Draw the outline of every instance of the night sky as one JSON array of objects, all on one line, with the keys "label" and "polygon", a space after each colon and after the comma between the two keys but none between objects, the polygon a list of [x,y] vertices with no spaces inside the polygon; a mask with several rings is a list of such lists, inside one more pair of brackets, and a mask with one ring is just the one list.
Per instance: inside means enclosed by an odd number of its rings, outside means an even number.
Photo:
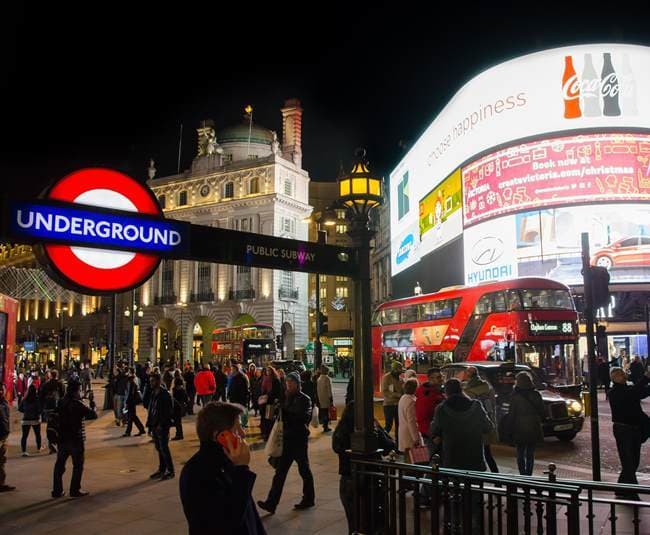
[{"label": "night sky", "polygon": [[53,2],[30,8],[14,2],[4,8],[0,32],[1,151],[0,168],[4,193],[36,194],[48,183],[79,167],[93,165],[111,166],[145,180],[149,156],[155,158],[159,176],[175,173],[180,123],[184,125],[182,168],[187,168],[196,152],[196,128],[202,119],[213,118],[217,129],[240,122],[245,104],[253,104],[255,122],[281,133],[280,108],[285,98],[298,97],[303,103],[303,163],[313,180],[334,180],[341,161],[348,167],[354,147],[366,146],[373,171],[387,176],[406,148],[413,143],[462,84],[487,67],[522,54],[561,45],[609,41],[650,45],[650,8],[641,12],[631,2],[600,7],[594,1],[578,8],[554,7],[554,3],[537,3],[525,14],[521,5],[490,2],[490,7],[478,9],[464,2],[457,12],[423,11],[424,3],[392,2],[383,8],[378,1],[372,8],[333,2],[264,2],[233,2],[243,7],[222,9],[222,2],[155,4],[148,8],[114,2],[72,4]]}]

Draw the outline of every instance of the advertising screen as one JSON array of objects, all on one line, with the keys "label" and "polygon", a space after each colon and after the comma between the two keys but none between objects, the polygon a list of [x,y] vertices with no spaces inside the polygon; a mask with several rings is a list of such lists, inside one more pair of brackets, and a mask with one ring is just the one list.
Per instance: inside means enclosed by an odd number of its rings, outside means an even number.
[{"label": "advertising screen", "polygon": [[[469,227],[492,218],[513,213],[512,202],[522,201],[524,210],[589,202],[577,198],[589,193],[593,202],[639,202],[648,200],[641,188],[648,178],[647,141],[638,135],[635,140],[612,137],[596,146],[596,140],[577,134],[599,132],[650,132],[650,47],[606,43],[564,47],[537,52],[499,64],[479,74],[464,84],[422,134],[390,174],[390,233],[393,276],[413,265],[406,262],[397,263],[397,257],[407,234],[413,234],[414,241],[422,238],[420,258],[436,248],[436,228],[420,228],[419,207],[433,205],[435,217],[435,200],[427,197],[442,181],[460,167],[476,160],[475,156],[491,152],[493,159],[475,163],[463,185],[464,226]],[[514,149],[501,155],[495,147],[511,145],[519,140],[547,139],[567,136],[566,146],[524,143],[527,151]],[[437,240],[444,244],[446,229],[438,226]],[[487,181],[484,175],[491,163],[495,182]]]},{"label": "advertising screen", "polygon": [[502,215],[539,208],[594,202],[623,201],[650,201],[650,134],[590,134],[555,138],[517,145],[486,156],[463,168],[464,220],[465,227]]},{"label": "advertising screen", "polygon": [[518,274],[517,247],[514,216],[507,216],[466,229],[464,233],[464,250],[465,284],[471,286],[486,282],[516,278]]},{"label": "advertising screen", "polygon": [[420,257],[447,243],[462,233],[462,206],[461,175],[460,168],[438,185],[419,202]]}]

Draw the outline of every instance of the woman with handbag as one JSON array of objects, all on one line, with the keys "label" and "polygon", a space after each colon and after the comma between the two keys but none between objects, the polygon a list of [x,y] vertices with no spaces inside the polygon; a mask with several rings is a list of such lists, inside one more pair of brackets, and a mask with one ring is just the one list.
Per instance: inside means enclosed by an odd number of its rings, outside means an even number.
[{"label": "woman with handbag", "polygon": [[[417,379],[409,379],[404,383],[403,390],[404,394],[401,397],[398,404],[398,417],[402,425],[400,425],[398,433],[398,449],[404,453],[406,459],[414,463],[425,461],[429,459],[416,458],[412,458],[411,451],[414,448],[423,447],[422,437],[421,437],[417,423],[416,410],[416,400],[415,395],[418,385]],[[418,449],[418,454],[422,453]]]},{"label": "woman with handbag", "polygon": [[281,385],[279,377],[275,369],[269,366],[264,371],[261,390],[262,394],[258,399],[258,403],[261,416],[260,429],[264,441],[268,440],[269,434],[273,425],[274,407],[275,403],[280,401],[282,397]]}]

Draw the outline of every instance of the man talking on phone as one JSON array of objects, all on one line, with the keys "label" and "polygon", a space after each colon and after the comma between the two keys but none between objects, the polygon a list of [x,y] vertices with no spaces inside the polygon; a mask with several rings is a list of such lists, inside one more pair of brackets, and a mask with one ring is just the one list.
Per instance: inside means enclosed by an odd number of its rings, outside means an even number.
[{"label": "man talking on phone", "polygon": [[198,414],[196,424],[197,433],[200,441],[200,450],[185,464],[180,477],[180,495],[189,530],[189,535],[266,535],[251,494],[257,475],[249,470],[250,450],[244,439],[245,435],[240,423],[240,417],[243,412],[243,406],[229,403],[210,402],[205,405]]}]

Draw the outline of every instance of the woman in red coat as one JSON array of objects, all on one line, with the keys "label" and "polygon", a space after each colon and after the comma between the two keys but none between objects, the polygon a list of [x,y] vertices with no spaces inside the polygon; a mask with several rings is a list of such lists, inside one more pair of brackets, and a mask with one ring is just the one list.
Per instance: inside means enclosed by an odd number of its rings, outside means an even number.
[{"label": "woman in red coat", "polygon": [[203,363],[203,369],[196,375],[194,380],[196,392],[203,406],[204,406],[211,401],[216,389],[216,384],[214,376],[207,363]]}]

